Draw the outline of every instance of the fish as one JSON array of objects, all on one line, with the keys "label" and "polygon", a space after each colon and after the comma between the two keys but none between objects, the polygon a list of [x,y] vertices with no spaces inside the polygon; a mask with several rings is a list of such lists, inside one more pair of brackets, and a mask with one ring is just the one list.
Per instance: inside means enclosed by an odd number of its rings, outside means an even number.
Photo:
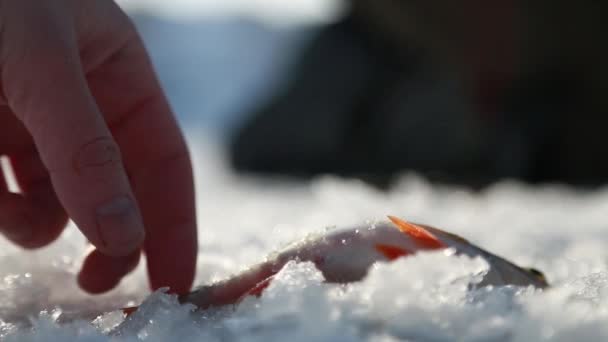
[{"label": "fish", "polygon": [[[480,257],[486,260],[489,267],[478,286],[492,285],[497,286],[512,285],[545,289],[549,285],[543,273],[533,268],[520,267],[471,243],[460,236],[424,224],[412,223],[394,216],[388,216],[389,220],[366,226],[339,230],[294,243],[273,254],[264,261],[228,279],[197,288],[189,293],[178,297],[180,302],[193,304],[199,309],[203,309],[237,304],[248,296],[261,296],[266,288],[270,285],[275,275],[290,261],[303,262],[312,262],[322,274],[326,282],[343,284],[361,281],[373,264],[382,261],[389,262],[424,251],[451,249],[458,255],[466,255],[470,257]],[[138,307],[124,308],[123,313],[128,315],[134,312]]]}]

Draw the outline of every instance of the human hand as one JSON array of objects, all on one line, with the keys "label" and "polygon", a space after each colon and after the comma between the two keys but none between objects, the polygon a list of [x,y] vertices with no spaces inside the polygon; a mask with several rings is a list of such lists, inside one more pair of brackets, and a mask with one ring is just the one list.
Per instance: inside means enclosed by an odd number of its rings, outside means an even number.
[{"label": "human hand", "polygon": [[197,253],[197,237],[191,164],[184,140],[153,71],[145,49],[130,20],[112,0],[0,0],[0,155],[8,155],[21,190],[20,194],[9,193],[0,172],[0,231],[10,240],[26,248],[34,248],[46,245],[58,237],[70,217],[96,249],[87,256],[78,277],[81,288],[97,294],[111,289],[138,264],[141,247],[146,254],[151,288],[169,286],[173,292],[188,292],[193,280]]}]

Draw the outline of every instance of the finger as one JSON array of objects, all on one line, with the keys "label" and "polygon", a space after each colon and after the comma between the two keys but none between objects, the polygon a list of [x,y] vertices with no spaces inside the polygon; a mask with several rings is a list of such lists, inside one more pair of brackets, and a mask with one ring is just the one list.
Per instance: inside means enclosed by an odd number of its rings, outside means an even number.
[{"label": "finger", "polygon": [[112,257],[104,254],[95,249],[88,254],[83,264],[82,269],[78,275],[78,283],[82,289],[92,294],[99,294],[110,290],[117,286],[122,278],[127,274],[134,270],[139,262],[141,252],[137,251],[122,257]]},{"label": "finger", "polygon": [[[0,165],[0,196],[8,192],[8,184],[5,178],[3,168],[1,164]],[[0,158],[2,158],[1,155]],[[0,161],[1,163],[1,159]]]},{"label": "finger", "polygon": [[177,293],[185,293],[190,289],[194,276],[197,252],[197,238],[192,169],[186,145],[156,78],[140,40],[136,38],[97,69],[90,72],[88,76],[91,88],[103,112],[110,117],[110,127],[123,153],[124,159],[146,226],[145,250],[152,289],[167,286]]},{"label": "finger", "polygon": [[21,241],[29,237],[28,226],[25,215],[27,209],[27,205],[24,199],[17,194],[11,193],[9,191],[8,184],[4,175],[3,167],[0,167],[0,231],[5,237],[14,242]]},{"label": "finger", "polygon": [[19,194],[9,194],[9,187],[4,176],[0,173],[0,194],[2,198],[0,208],[0,214],[3,218],[0,222],[0,228],[9,239],[25,248],[35,248],[43,246],[54,240],[59,236],[67,222],[67,216],[57,199],[50,183],[49,175],[33,147],[31,137],[9,108],[5,106],[0,106],[0,124],[9,131],[3,134],[0,144],[7,155],[4,166],[12,168],[11,172],[17,183]]},{"label": "finger", "polygon": [[[67,221],[65,213],[56,199],[48,178],[32,178],[36,173],[45,172],[38,158],[34,158],[33,164],[28,160],[24,163],[16,165],[12,157],[10,161],[17,177],[17,181],[21,191],[19,194],[9,192],[5,185],[0,193],[0,229],[7,238],[25,248],[36,248],[45,245],[58,237]],[[0,183],[5,183],[5,179],[0,179]]]},{"label": "finger", "polygon": [[22,232],[20,240],[12,240],[25,248],[36,248],[41,247],[55,240],[60,235],[67,223],[68,218],[53,189],[49,175],[35,150],[11,156],[10,161],[14,171],[17,183],[22,192],[14,195],[12,200],[23,204],[20,214],[24,224],[19,228]]},{"label": "finger", "polygon": [[[83,74],[75,41],[69,20],[53,15],[52,11],[24,8],[24,13],[28,14],[28,26],[24,33],[20,32],[23,42],[19,50],[4,56],[2,80],[8,104],[30,132],[44,164],[51,176],[53,186],[62,205],[88,239],[105,254],[116,256],[126,255],[139,248],[145,236],[141,217],[122,164],[120,152],[101,115],[89,91]],[[5,25],[6,31],[14,26]]]},{"label": "finger", "polygon": [[16,243],[21,244],[29,239],[31,235],[31,225],[27,218],[28,208],[27,203],[23,197],[17,194],[6,192],[0,193],[0,232],[8,239]]},{"label": "finger", "polygon": [[30,148],[33,144],[31,136],[23,125],[11,110],[6,106],[0,105],[0,129],[2,130],[2,134],[0,134],[0,155],[10,155],[21,151],[25,148]]},{"label": "finger", "polygon": [[10,240],[15,242],[23,240],[27,238],[30,234],[26,230],[28,226],[24,213],[26,212],[27,205],[22,197],[16,194],[9,192],[8,187],[4,173],[3,168],[0,168],[0,233]]}]

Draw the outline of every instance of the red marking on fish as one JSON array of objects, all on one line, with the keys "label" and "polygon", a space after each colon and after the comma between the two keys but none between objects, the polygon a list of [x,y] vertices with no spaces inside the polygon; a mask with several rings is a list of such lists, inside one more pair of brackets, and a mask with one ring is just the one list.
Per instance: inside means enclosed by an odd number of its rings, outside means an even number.
[{"label": "red marking on fish", "polygon": [[130,307],[124,308],[121,309],[124,314],[128,317],[136,311],[137,311],[139,307],[135,306],[134,307]]},{"label": "red marking on fish", "polygon": [[251,296],[260,297],[265,289],[270,285],[274,277],[275,276],[272,276],[260,282],[254,287],[250,290],[247,292],[246,297],[247,295]]},{"label": "red marking on fish", "polygon": [[[420,249],[439,249],[451,246],[460,254],[479,255],[487,260],[491,266],[501,277],[490,278],[487,284],[496,285],[512,284],[517,285],[533,285],[542,289],[548,286],[544,278],[522,268],[471,244],[462,238],[430,226],[413,224],[393,216],[389,216],[391,223],[384,222],[368,229],[359,229],[343,230],[289,247],[263,262],[253,266],[225,280],[198,288],[189,294],[178,297],[181,303],[191,303],[202,309],[237,304],[247,296],[261,297],[278,272],[290,261],[301,262],[313,262],[328,283],[349,283],[363,279],[371,265],[378,261],[392,261],[404,256],[412,255]],[[128,316],[137,310],[137,306],[121,309]],[[351,243],[338,243],[348,239]],[[395,225],[399,231],[395,231]]]},{"label": "red marking on fish", "polygon": [[419,226],[405,221],[401,219],[394,216],[387,216],[395,226],[401,231],[406,234],[415,239],[417,243],[423,247],[430,249],[439,249],[444,248],[447,246],[431,233],[427,230]]},{"label": "red marking on fish", "polygon": [[412,253],[400,247],[391,245],[380,244],[376,244],[375,249],[383,255],[390,261],[392,261],[400,257],[405,256]]}]

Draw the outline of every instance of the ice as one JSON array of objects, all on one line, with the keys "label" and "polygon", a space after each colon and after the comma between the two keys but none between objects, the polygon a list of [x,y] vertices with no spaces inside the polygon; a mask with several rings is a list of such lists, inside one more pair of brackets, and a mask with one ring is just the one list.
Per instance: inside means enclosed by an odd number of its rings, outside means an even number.
[{"label": "ice", "polygon": [[[2,239],[0,246],[0,339],[8,341],[292,341],[573,341],[599,341],[608,339],[608,249],[608,231],[602,214],[608,209],[608,190],[580,191],[557,185],[533,187],[506,181],[479,193],[460,188],[432,185],[416,175],[406,174],[386,194],[355,180],[324,177],[305,183],[235,176],[224,164],[222,149],[196,135],[190,137],[196,169],[201,248],[197,284],[203,284],[229,276],[262,259],[274,250],[310,234],[321,234],[329,227],[374,222],[390,214],[443,227],[522,265],[532,265],[544,271],[554,287],[546,291],[518,287],[471,288],[488,265],[484,261],[444,252],[423,253],[394,262],[377,264],[362,282],[345,286],[324,283],[320,274],[311,263],[290,263],[280,272],[261,298],[248,298],[236,307],[195,311],[192,306],[178,304],[175,298],[160,291],[149,295],[143,265],[116,290],[101,297],[89,297],[75,286],[75,272],[87,245],[73,226],[52,246],[36,252],[21,251]],[[142,309],[126,319],[117,309],[143,301]]]},{"label": "ice", "polygon": [[[188,133],[195,166],[201,248],[196,283],[205,284],[230,276],[289,243],[339,227],[373,224],[390,214],[444,228],[518,264],[533,266],[544,271],[553,287],[546,291],[518,287],[470,288],[487,266],[482,260],[439,253],[426,253],[374,267],[363,281],[346,286],[325,284],[312,264],[289,263],[277,276],[261,298],[248,298],[236,307],[195,311],[161,291],[149,294],[144,263],[115,290],[102,296],[88,296],[77,288],[75,277],[88,245],[73,225],[52,246],[33,252],[20,250],[0,237],[0,341],[290,341],[364,341],[377,342],[416,341],[608,341],[608,187],[585,192],[561,185],[529,186],[507,180],[480,192],[431,184],[415,174],[405,174],[385,193],[356,180],[326,176],[304,183],[236,176],[227,168],[222,149],[204,132],[193,130]],[[268,81],[270,66],[276,67],[288,39],[282,34],[274,35],[245,22],[235,33],[222,23],[194,22],[188,25],[166,26],[141,19],[140,28],[175,109],[186,127],[196,126],[193,119],[231,120],[251,102],[248,98]],[[119,309],[143,302],[142,309],[126,319]],[[251,65],[239,65],[223,56],[233,56],[237,62],[246,54]],[[215,123],[214,128],[229,126],[225,123]],[[239,35],[245,30],[253,35]]]}]

